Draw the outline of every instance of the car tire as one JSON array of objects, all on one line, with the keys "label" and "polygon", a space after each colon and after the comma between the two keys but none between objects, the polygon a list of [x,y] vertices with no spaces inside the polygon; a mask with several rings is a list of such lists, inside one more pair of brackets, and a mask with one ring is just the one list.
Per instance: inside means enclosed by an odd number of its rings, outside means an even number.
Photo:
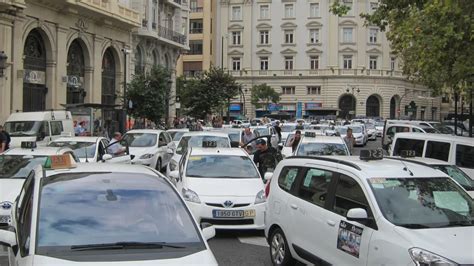
[{"label": "car tire", "polygon": [[160,172],[161,172],[162,168],[162,163],[161,158],[158,158],[157,163],[156,161],[155,169]]},{"label": "car tire", "polygon": [[272,233],[270,237],[270,255],[273,265],[278,266],[293,265],[295,264],[295,260],[292,256],[285,236],[283,232],[280,228],[276,228]]}]

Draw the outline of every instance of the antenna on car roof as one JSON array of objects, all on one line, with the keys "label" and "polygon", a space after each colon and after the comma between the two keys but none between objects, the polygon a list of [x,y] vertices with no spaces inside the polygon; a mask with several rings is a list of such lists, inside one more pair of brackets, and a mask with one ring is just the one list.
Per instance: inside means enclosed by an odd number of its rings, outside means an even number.
[{"label": "antenna on car roof", "polygon": [[87,144],[85,147],[85,158],[86,156],[85,160],[86,158],[85,162],[88,163],[89,162],[88,159],[87,148]]},{"label": "antenna on car roof", "polygon": [[400,160],[400,161],[403,165],[404,166],[403,170],[408,172],[410,175],[411,176],[413,176],[414,175],[412,171],[408,168],[404,161]]}]

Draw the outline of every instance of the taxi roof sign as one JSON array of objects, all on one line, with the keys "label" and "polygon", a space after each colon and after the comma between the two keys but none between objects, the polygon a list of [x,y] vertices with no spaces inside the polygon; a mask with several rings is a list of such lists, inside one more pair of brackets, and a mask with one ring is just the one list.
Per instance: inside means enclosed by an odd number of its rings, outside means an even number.
[{"label": "taxi roof sign", "polygon": [[38,146],[37,145],[35,141],[25,141],[21,142],[21,148],[26,149],[34,149]]},{"label": "taxi roof sign", "polygon": [[213,141],[207,140],[202,142],[202,147],[207,148],[216,148],[217,146],[217,141]]},{"label": "taxi roof sign", "polygon": [[383,159],[383,150],[381,149],[374,149],[368,150],[361,150],[360,153],[360,159],[366,161],[375,160],[379,160]]},{"label": "taxi roof sign", "polygon": [[75,164],[73,164],[71,155],[66,153],[67,154],[49,156],[44,165],[44,168],[49,169],[54,169],[52,170],[59,169],[67,169],[75,167]]},{"label": "taxi roof sign", "polygon": [[411,158],[416,157],[416,153],[415,150],[401,150],[400,152],[400,156],[403,158]]},{"label": "taxi roof sign", "polygon": [[306,137],[310,137],[315,138],[316,136],[316,132],[310,132],[306,131],[304,135]]}]

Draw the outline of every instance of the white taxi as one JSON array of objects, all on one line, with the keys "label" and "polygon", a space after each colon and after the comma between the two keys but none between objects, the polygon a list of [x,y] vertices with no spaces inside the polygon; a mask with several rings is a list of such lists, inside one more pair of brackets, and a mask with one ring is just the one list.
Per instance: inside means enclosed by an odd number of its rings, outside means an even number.
[{"label": "white taxi", "polygon": [[244,150],[239,148],[191,148],[186,153],[180,163],[179,170],[171,172],[171,178],[175,180],[176,186],[183,196],[198,222],[204,222],[212,224],[218,229],[254,229],[261,230],[265,228],[264,217],[266,206],[266,201],[264,193],[264,184],[256,166]]},{"label": "white taxi", "polygon": [[25,180],[31,173],[34,168],[39,165],[44,165],[47,161],[49,155],[57,155],[68,154],[71,158],[71,160],[77,160],[70,148],[62,147],[36,147],[36,142],[22,142],[21,145],[24,148],[16,148],[10,149],[0,155],[0,227],[8,226],[11,221],[11,210],[15,199],[19,194]]},{"label": "white taxi", "polygon": [[43,265],[86,265],[90,266],[113,265],[218,265],[206,241],[215,235],[215,229],[211,226],[201,230],[180,195],[164,176],[153,169],[140,166],[114,164],[114,170],[110,169],[110,165],[93,163],[74,166],[64,160],[51,157],[52,167],[60,165],[68,169],[43,171],[41,167],[36,168],[33,174],[28,177],[12,209],[14,219],[11,230],[0,230],[0,243],[9,247],[10,265],[26,266]]},{"label": "white taxi", "polygon": [[301,140],[295,151],[294,155],[299,156],[314,156],[337,155],[350,155],[349,150],[344,140],[339,136],[333,136],[317,135],[316,132],[309,131],[305,131],[304,136]]},{"label": "white taxi", "polygon": [[363,150],[360,157],[344,156],[311,158],[291,157],[279,163],[273,175],[269,173],[264,176],[271,181],[267,201],[268,207],[265,232],[270,246],[271,259],[274,265],[290,265],[295,259],[308,264],[361,265],[447,265],[474,264],[474,201],[459,184],[440,171],[415,163],[384,159],[382,150],[373,151]]}]

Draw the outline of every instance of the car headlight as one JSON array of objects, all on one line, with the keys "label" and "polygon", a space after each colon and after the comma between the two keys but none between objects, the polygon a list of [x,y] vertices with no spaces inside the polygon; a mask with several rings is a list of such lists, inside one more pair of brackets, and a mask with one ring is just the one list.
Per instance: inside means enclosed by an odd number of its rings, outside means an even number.
[{"label": "car headlight", "polygon": [[174,171],[177,170],[178,165],[176,161],[172,160],[171,160],[169,164],[170,170],[170,171]]},{"label": "car headlight", "polygon": [[415,264],[419,266],[440,265],[458,265],[458,264],[443,257],[433,253],[420,248],[409,248],[409,253]]},{"label": "car headlight", "polygon": [[140,156],[140,159],[149,159],[155,156],[153,155],[155,154],[144,154]]},{"label": "car headlight", "polygon": [[266,191],[262,190],[258,192],[255,199],[255,204],[258,204],[266,202],[266,199],[265,192]]},{"label": "car headlight", "polygon": [[199,197],[196,192],[192,191],[193,190],[183,188],[182,191],[182,195],[185,201],[187,201],[197,203],[201,203]]}]

